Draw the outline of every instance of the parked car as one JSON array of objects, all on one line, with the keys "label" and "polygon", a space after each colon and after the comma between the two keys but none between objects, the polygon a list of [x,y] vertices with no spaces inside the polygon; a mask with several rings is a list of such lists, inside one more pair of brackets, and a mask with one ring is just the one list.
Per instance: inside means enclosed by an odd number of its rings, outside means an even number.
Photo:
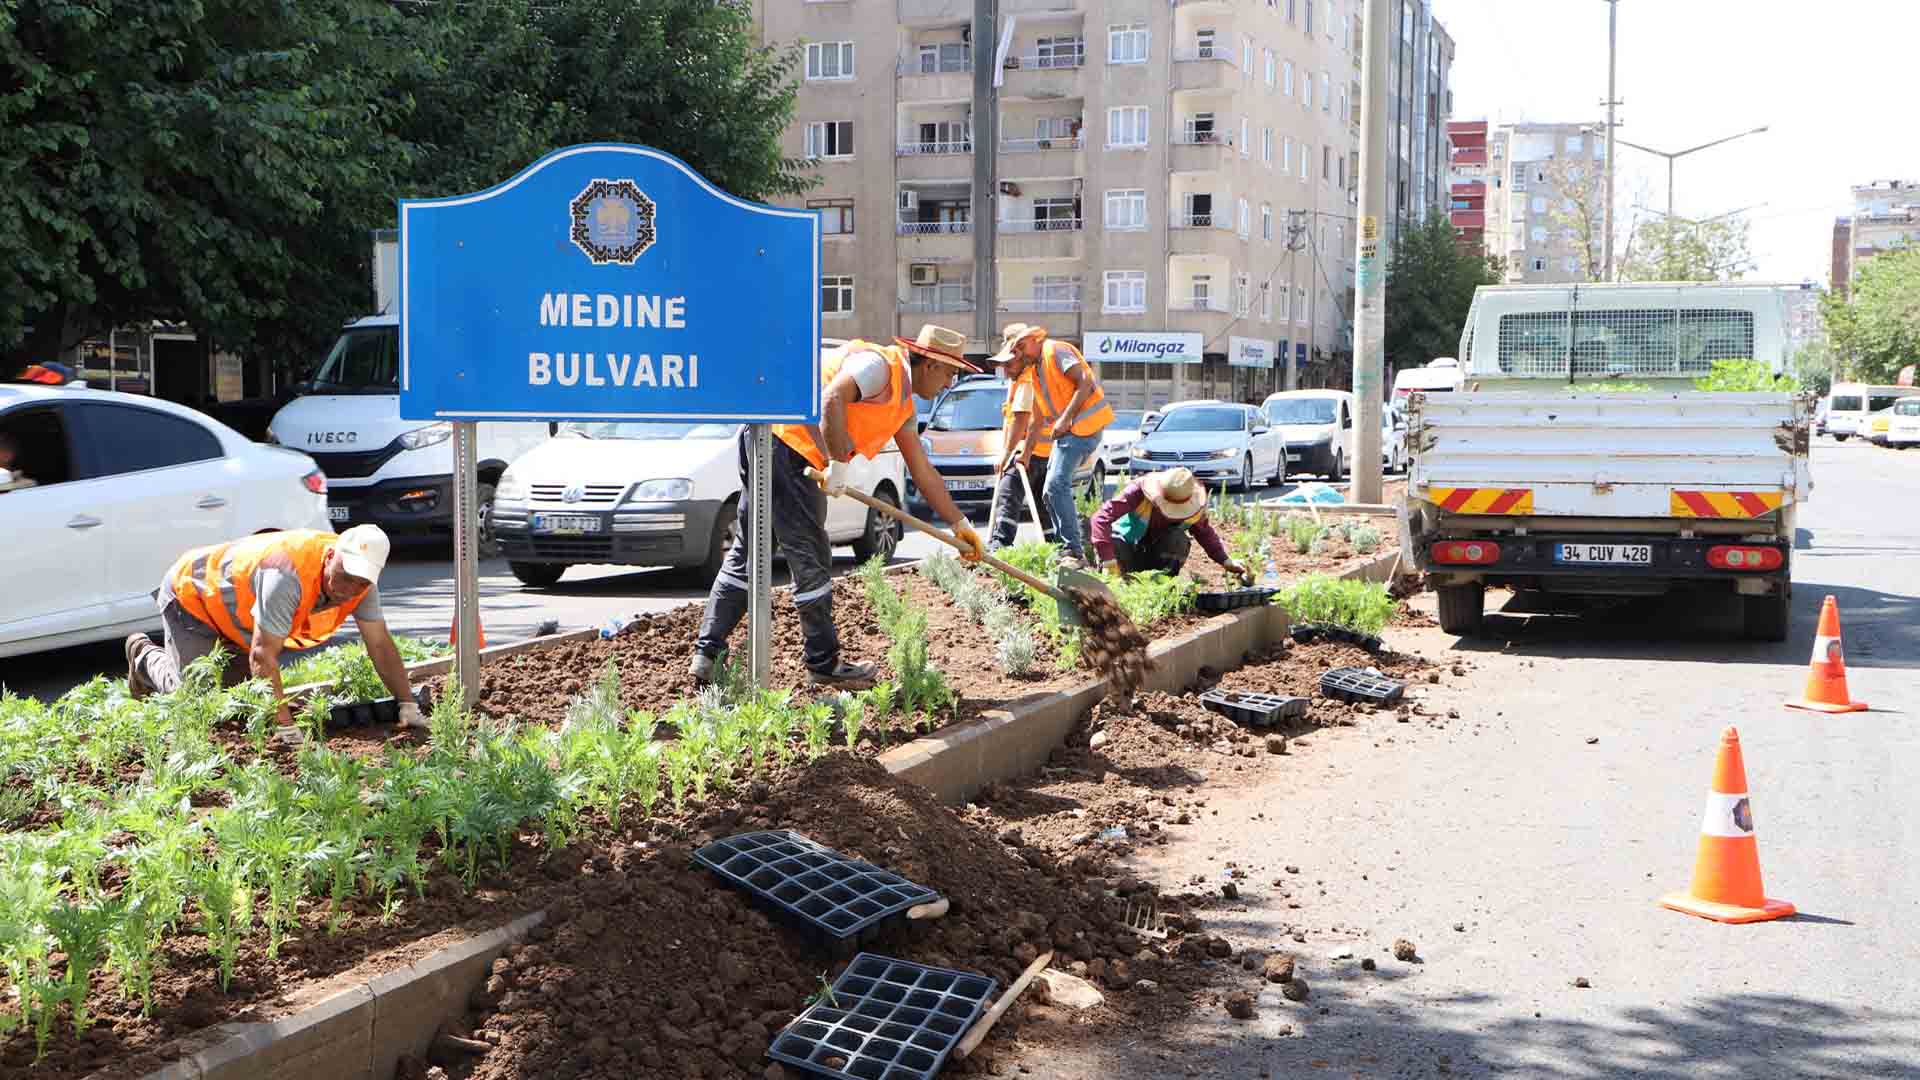
[{"label": "parked car", "polygon": [[[997,375],[964,376],[946,389],[937,400],[921,438],[932,465],[940,473],[951,496],[963,510],[988,510],[996,483],[993,468],[1004,451],[1004,416],[1002,408],[1007,396],[1009,380]],[[1104,495],[1106,470],[1100,454],[1091,455],[1074,477],[1076,485],[1098,497]],[[927,507],[917,491],[910,490],[910,502],[917,511]]]},{"label": "parked car", "polygon": [[1408,462],[1406,440],[1406,421],[1404,413],[1395,401],[1385,402],[1382,412],[1382,467],[1387,474],[1401,473],[1406,467]]},{"label": "parked car", "polygon": [[144,396],[75,388],[0,385],[0,429],[20,447],[13,472],[35,484],[0,492],[5,554],[0,560],[0,657],[113,639],[160,627],[152,593],[171,564],[186,550],[264,531],[297,528],[328,529],[326,477],[306,454],[252,442],[225,425],[187,407]]},{"label": "parked car", "polygon": [[[514,576],[528,587],[555,585],[570,565],[597,564],[694,568],[707,580],[718,572],[734,534],[741,492],[736,424],[693,422],[572,422],[561,423],[554,437],[522,455],[507,468],[493,494],[494,534]],[[858,558],[890,558],[903,532],[899,523],[844,495],[828,500],[827,531],[834,544],[850,544]],[[854,457],[848,484],[871,497],[899,507],[905,487],[904,458],[891,448],[874,459]]]},{"label": "parked car", "polygon": [[1346,477],[1349,435],[1353,424],[1353,395],[1347,391],[1319,389],[1280,392],[1269,396],[1263,406],[1272,423],[1284,438],[1288,473],[1303,473],[1323,476],[1330,482],[1338,482]]},{"label": "parked car", "polygon": [[1871,444],[1884,447],[1889,445],[1889,436],[1894,406],[1891,405],[1869,415],[1859,429],[1859,433],[1864,434]]},{"label": "parked car", "polygon": [[1181,466],[1189,467],[1198,478],[1233,482],[1241,491],[1249,491],[1257,484],[1275,483],[1285,478],[1287,467],[1284,444],[1262,410],[1252,406],[1216,401],[1197,401],[1168,404],[1157,427],[1139,440],[1128,470],[1135,475]]},{"label": "parked car", "polygon": [[1129,456],[1133,446],[1142,436],[1142,423],[1145,413],[1139,410],[1116,411],[1114,420],[1103,432],[1103,442],[1099,454],[1108,472],[1124,474],[1128,470]]},{"label": "parked car", "polygon": [[1143,414],[1140,424],[1141,435],[1149,434],[1157,427],[1163,416],[1163,410],[1149,410]]},{"label": "parked car", "polygon": [[1911,396],[1898,400],[1892,408],[1885,443],[1890,447],[1905,448],[1920,445],[1920,396]]}]

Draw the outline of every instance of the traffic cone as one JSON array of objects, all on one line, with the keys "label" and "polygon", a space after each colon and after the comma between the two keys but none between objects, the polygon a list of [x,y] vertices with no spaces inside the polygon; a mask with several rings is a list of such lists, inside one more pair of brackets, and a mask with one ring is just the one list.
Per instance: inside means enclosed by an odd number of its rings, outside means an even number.
[{"label": "traffic cone", "polygon": [[[477,647],[484,650],[487,646],[482,623],[476,614],[476,633]],[[457,638],[458,620],[456,616],[450,627],[449,639],[448,643],[450,647],[457,644]]]},{"label": "traffic cone", "polygon": [[1848,693],[1837,604],[1833,595],[1825,597],[1816,632],[1803,700],[1787,702],[1787,707],[1826,713],[1842,713],[1868,710],[1868,703],[1852,701]]},{"label": "traffic cone", "polygon": [[1689,890],[1668,894],[1659,901],[1663,907],[1723,923],[1744,923],[1769,920],[1796,913],[1790,902],[1765,898],[1741,749],[1735,727],[1724,729],[1703,817],[1694,873]]}]

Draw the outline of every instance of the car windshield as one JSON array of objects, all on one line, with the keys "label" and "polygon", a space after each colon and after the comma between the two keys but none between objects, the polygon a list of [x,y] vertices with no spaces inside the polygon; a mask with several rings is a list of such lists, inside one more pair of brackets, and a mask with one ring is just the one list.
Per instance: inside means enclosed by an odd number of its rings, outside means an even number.
[{"label": "car windshield", "polygon": [[936,406],[929,421],[929,429],[946,431],[998,430],[1003,426],[1003,418],[1000,408],[1006,397],[1005,386],[994,387],[948,393]]},{"label": "car windshield", "polygon": [[1897,403],[1894,408],[1894,414],[1901,416],[1920,416],[1920,400],[1904,400]]},{"label": "car windshield", "polygon": [[1232,408],[1188,408],[1175,410],[1166,414],[1156,430],[1163,432],[1240,431],[1246,428],[1247,414],[1245,410]]},{"label": "car windshield", "polygon": [[1832,397],[1831,410],[1838,412],[1859,412],[1862,407],[1862,397],[1855,395],[1844,395]]},{"label": "car windshield", "polygon": [[711,423],[658,422],[590,422],[568,421],[561,424],[557,434],[596,439],[645,440],[723,439],[732,437],[738,430],[738,425]]},{"label": "car windshield", "polygon": [[1115,417],[1110,426],[1120,430],[1139,430],[1145,414],[1144,411],[1120,411],[1115,413]]},{"label": "car windshield", "polygon": [[1281,398],[1268,401],[1266,409],[1272,423],[1279,425],[1329,424],[1335,422],[1336,402],[1330,398]]},{"label": "car windshield", "polygon": [[397,328],[390,326],[348,330],[338,338],[313,380],[316,390],[328,393],[387,393],[398,389]]}]

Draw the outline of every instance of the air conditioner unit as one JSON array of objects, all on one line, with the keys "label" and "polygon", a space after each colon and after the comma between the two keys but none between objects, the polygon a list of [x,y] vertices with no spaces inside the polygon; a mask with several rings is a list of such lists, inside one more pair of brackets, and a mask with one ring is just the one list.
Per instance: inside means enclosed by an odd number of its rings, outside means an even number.
[{"label": "air conditioner unit", "polygon": [[910,264],[910,284],[914,286],[932,286],[938,284],[938,267],[933,264]]},{"label": "air conditioner unit", "polygon": [[913,211],[918,209],[918,191],[910,188],[901,188],[899,192],[898,206],[901,211]]},{"label": "air conditioner unit", "polygon": [[1001,194],[1013,197],[1017,197],[1021,194],[1021,190],[1017,183],[1008,181],[1002,181],[999,185],[999,190]]}]

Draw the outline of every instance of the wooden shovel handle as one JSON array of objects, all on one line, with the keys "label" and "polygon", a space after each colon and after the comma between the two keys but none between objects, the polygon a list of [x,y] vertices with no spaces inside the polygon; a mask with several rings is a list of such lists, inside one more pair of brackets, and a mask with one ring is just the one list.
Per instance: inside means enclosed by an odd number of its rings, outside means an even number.
[{"label": "wooden shovel handle", "polygon": [[[899,521],[905,525],[945,543],[961,552],[971,552],[972,548],[952,535],[888,503],[849,487],[842,492],[846,496]],[[983,555],[980,561],[1056,599],[1067,600],[1064,594],[1054,586],[990,555]],[[824,474],[810,466],[805,472],[808,477],[817,480],[822,479]]]},{"label": "wooden shovel handle", "polygon": [[965,1059],[986,1036],[994,1025],[1036,976],[1050,964],[1053,954],[1051,950],[1034,959],[1008,990],[1004,992],[987,1013],[970,1028],[957,1045],[952,1055],[954,1059]]}]

